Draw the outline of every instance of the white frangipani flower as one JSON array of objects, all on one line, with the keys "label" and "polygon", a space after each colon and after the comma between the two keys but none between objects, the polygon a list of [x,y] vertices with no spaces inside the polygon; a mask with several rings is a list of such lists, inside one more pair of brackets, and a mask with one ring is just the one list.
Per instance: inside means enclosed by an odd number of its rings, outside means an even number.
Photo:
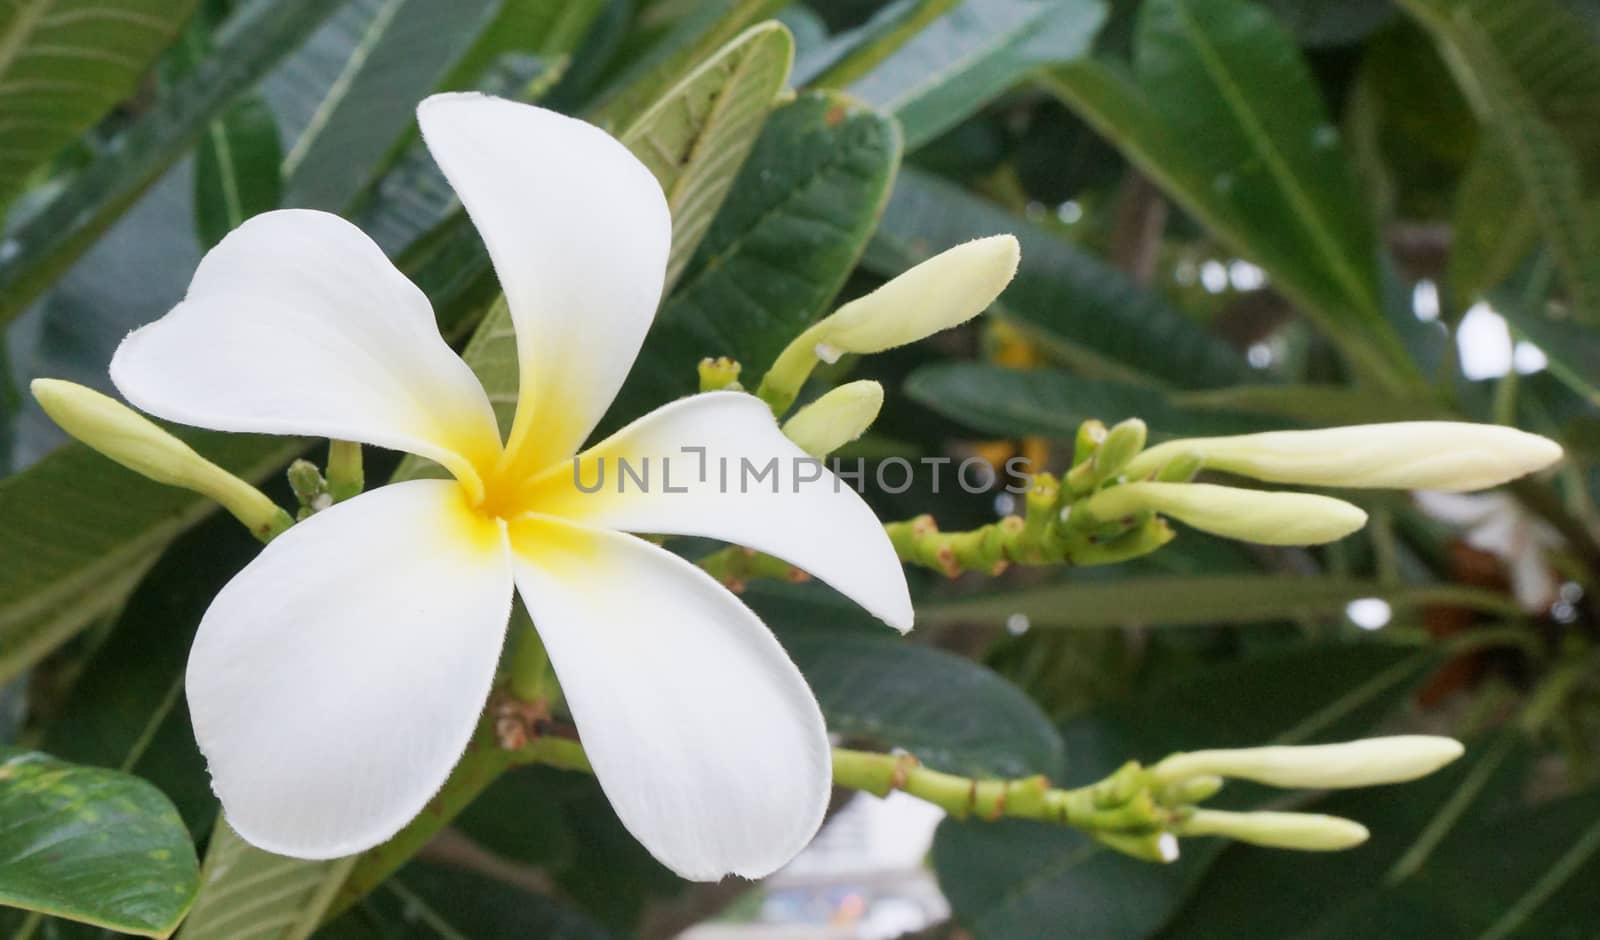
[{"label": "white frangipani flower", "polygon": [[[820,824],[830,788],[830,749],[819,707],[794,664],[752,611],[700,569],[628,531],[717,537],[778,556],[814,574],[898,629],[910,629],[912,610],[902,570],[882,526],[859,496],[832,478],[790,471],[804,456],[755,397],[731,391],[700,394],[665,405],[584,452],[586,485],[601,461],[616,483],[615,460],[653,464],[651,489],[580,491],[570,459],[596,426],[637,355],[660,298],[672,227],[659,183],[622,145],[595,127],[548,111],[481,95],[430,97],[417,109],[423,136],[486,243],[515,323],[521,386],[514,423],[503,446],[484,389],[440,337],[428,301],[360,230],[328,213],[280,210],[250,219],[204,257],[182,304],[126,339],[112,362],[112,378],[128,400],[156,416],[212,429],[350,439],[432,458],[455,478],[389,484],[312,516],[269,544],[217,597],[201,622],[187,671],[187,693],[195,730],[229,821],[245,839],[269,851],[310,859],[349,855],[385,841],[425,807],[466,747],[493,682],[515,587],[538,626],[598,780],[627,828],[663,863],[689,879],[767,875],[805,846]],[[782,486],[720,486],[716,461],[778,461]]]}]

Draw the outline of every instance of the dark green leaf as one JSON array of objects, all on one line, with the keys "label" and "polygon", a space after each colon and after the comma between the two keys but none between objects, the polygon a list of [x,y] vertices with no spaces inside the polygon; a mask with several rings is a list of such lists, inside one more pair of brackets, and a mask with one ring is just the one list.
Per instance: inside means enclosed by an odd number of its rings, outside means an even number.
[{"label": "dark green leaf", "polygon": [[[34,663],[93,618],[114,609],[134,587],[166,543],[214,509],[213,504],[194,494],[147,481],[81,445],[72,443],[22,473],[0,481],[0,517],[7,521],[0,533],[0,676],[10,678]],[[247,479],[259,480],[305,446],[298,440],[186,431],[180,435],[225,468]]]},{"label": "dark green leaf", "polygon": [[1402,387],[1412,369],[1380,307],[1376,235],[1342,153],[1338,131],[1327,115],[1309,71],[1290,35],[1264,10],[1243,0],[1152,0],[1141,7],[1136,50],[1136,83],[1109,64],[1085,60],[1049,72],[1045,85],[1093,124],[1174,198],[1243,255],[1261,264],[1362,372],[1392,388]]},{"label": "dark green leaf", "polygon": [[30,174],[134,91],[139,79],[173,40],[196,5],[196,0],[107,0],[91,4],[74,0],[38,0],[5,4],[0,10],[0,128],[6,145],[0,153],[0,212],[22,189]]},{"label": "dark green leaf", "polygon": [[[1150,762],[1178,750],[1347,739],[1356,736],[1391,711],[1419,673],[1426,658],[1387,646],[1307,647],[1203,671],[1156,688],[1123,705],[1103,707],[1065,726],[1069,785],[1097,780],[1130,758]],[[1069,830],[1024,822],[994,824],[945,822],[938,831],[932,859],[957,920],[982,940],[1056,936],[1068,924],[1075,940],[1119,940],[1146,935],[1166,921],[1217,852],[1215,842],[1186,840],[1180,862],[1162,867],[1116,854]],[[1229,794],[1235,806],[1256,805],[1267,791],[1258,788]]]},{"label": "dark green leaf", "polygon": [[495,0],[455,0],[446,4],[427,0],[354,0],[347,2],[263,83],[263,92],[285,127],[284,175],[287,205],[340,212],[372,179],[413,124],[415,104],[434,90],[451,66],[469,49],[497,10]]},{"label": "dark green leaf", "polygon": [[850,93],[895,115],[903,125],[907,149],[914,149],[962,121],[1038,67],[1072,60],[1085,53],[1106,17],[1106,5],[1100,0],[967,0],[929,24],[863,78],[849,86]]},{"label": "dark green leaf", "polygon": [[139,196],[171,167],[201,135],[210,122],[306,36],[330,10],[324,0],[251,0],[227,21],[214,38],[214,50],[196,67],[156,100],[143,116],[36,212],[19,221],[11,235],[18,250],[0,263],[0,325],[12,320],[79,258]]},{"label": "dark green leaf", "polygon": [[970,776],[1019,777],[1035,773],[1058,774],[1062,763],[1061,741],[1045,714],[1017,688],[981,664],[907,640],[847,602],[818,597],[815,591],[787,590],[765,585],[751,588],[745,598],[774,630],[806,677],[823,708],[830,731],[882,746],[906,749],[933,767]]},{"label": "dark green leaf", "polygon": [[1004,436],[1038,435],[1071,441],[1083,421],[1093,418],[1110,424],[1133,416],[1145,420],[1153,439],[1245,433],[1281,427],[1284,422],[1260,416],[1216,410],[1178,408],[1163,391],[1146,386],[1106,380],[1095,380],[1054,369],[1019,370],[979,363],[953,362],[922,367],[910,376],[903,389],[910,398],[942,415],[977,430]]},{"label": "dark green leaf", "polygon": [[0,903],[147,936],[164,937],[170,934],[193,902],[198,882],[198,866],[187,829],[165,796],[149,783],[119,772],[70,764],[37,752],[6,749],[0,752],[0,845]]},{"label": "dark green leaf", "polygon": [[202,248],[209,249],[250,216],[279,207],[282,194],[282,180],[279,169],[281,154],[278,126],[271,113],[260,99],[251,97],[234,104],[222,118],[211,122],[197,149],[194,198],[198,232]]},{"label": "dark green leaf", "polygon": [[1401,5],[1431,31],[1474,108],[1514,171],[1569,291],[1577,318],[1600,323],[1600,234],[1585,209],[1581,159],[1592,153],[1570,139],[1579,134],[1592,146],[1600,109],[1600,47],[1584,23],[1554,0],[1401,0]]},{"label": "dark green leaf", "polygon": [[616,935],[557,901],[486,876],[454,867],[418,862],[406,868],[358,906],[315,934],[319,940],[452,940],[521,937],[549,940],[617,940]]},{"label": "dark green leaf", "polygon": [[908,167],[900,174],[884,218],[864,260],[865,266],[888,278],[935,254],[972,238],[1010,231],[1020,239],[1022,255],[1018,274],[993,309],[1022,326],[1048,348],[1088,370],[1182,387],[1206,387],[1240,382],[1250,371],[1238,354],[1160,296],[1138,286],[1114,268],[1047,231],[932,175]]},{"label": "dark green leaf", "polygon": [[1392,890],[1364,895],[1353,907],[1299,935],[1306,940],[1331,940],[1374,931],[1394,940],[1430,940],[1442,937],[1466,937],[1475,940],[1538,940],[1586,936],[1600,917],[1600,893],[1594,889],[1600,866],[1600,794],[1592,790],[1532,809],[1502,815],[1459,834],[1448,846],[1442,847],[1416,875]]},{"label": "dark green leaf", "polygon": [[608,422],[632,415],[696,389],[696,363],[704,356],[729,356],[744,363],[746,385],[751,385],[792,338],[823,313],[855,264],[886,200],[901,150],[894,122],[835,93],[805,93],[773,113],[724,204],[679,283],[658,314],[639,359]]},{"label": "dark green leaf", "polygon": [[1024,614],[1035,628],[1106,628],[1133,625],[1164,626],[1236,624],[1311,616],[1338,616],[1352,600],[1377,597],[1396,607],[1454,606],[1515,616],[1518,608],[1507,595],[1462,585],[1386,585],[1374,581],[1327,576],[1297,576],[1254,575],[1196,576],[1181,575],[1098,580],[1074,580],[1054,585],[985,596],[981,595],[926,605],[921,616],[928,623],[975,621],[999,623],[1014,613]]}]

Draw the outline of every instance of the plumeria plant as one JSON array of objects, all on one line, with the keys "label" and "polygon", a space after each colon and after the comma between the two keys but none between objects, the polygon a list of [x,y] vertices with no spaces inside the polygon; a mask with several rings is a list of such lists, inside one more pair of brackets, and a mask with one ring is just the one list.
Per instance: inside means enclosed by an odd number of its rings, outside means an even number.
[{"label": "plumeria plant", "polygon": [[[98,1],[0,12],[0,310],[21,396],[0,405],[12,474],[0,481],[0,930],[16,937],[328,938],[548,936],[670,938],[718,916],[755,938],[777,917],[754,899],[804,895],[791,863],[827,868],[817,835],[890,798],[929,806],[943,821],[902,848],[943,897],[904,928],[927,938],[1388,935],[1543,937],[1600,925],[1585,876],[1600,873],[1592,604],[1600,558],[1592,480],[1591,302],[1583,219],[1546,220],[1535,208],[1581,202],[1583,146],[1524,33],[1560,38],[1560,62],[1600,62],[1584,26],[1554,0],[1358,2],[1312,22],[1251,0],[1144,0],[1130,21],[1098,0],[645,4],[494,2],[415,4]],[[1413,101],[1391,87],[1393,73],[1427,75],[1476,150],[1450,171],[1451,225],[1419,231],[1442,190],[1393,156]],[[1475,381],[1467,310],[1511,318],[1527,371]],[[903,883],[873,889],[814,918],[874,936],[873,901],[922,892]],[[1365,62],[1347,89],[1311,67],[1346,46]],[[1412,257],[1428,237],[1445,243],[1434,271]]]}]

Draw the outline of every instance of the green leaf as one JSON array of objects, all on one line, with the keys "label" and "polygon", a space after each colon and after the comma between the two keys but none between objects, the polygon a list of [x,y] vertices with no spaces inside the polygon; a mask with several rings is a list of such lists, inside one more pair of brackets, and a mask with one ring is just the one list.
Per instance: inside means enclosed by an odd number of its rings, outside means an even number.
[{"label": "green leaf", "polygon": [[1480,940],[1536,940],[1580,934],[1600,918],[1600,894],[1593,890],[1600,868],[1600,794],[1593,790],[1514,813],[1504,813],[1466,831],[1431,857],[1427,866],[1393,890],[1369,893],[1350,908],[1298,936],[1308,940],[1325,940],[1377,933],[1393,940],[1428,940],[1439,937],[1464,937]]},{"label": "green leaf", "polygon": [[1275,281],[1364,374],[1398,390],[1412,368],[1380,305],[1376,236],[1312,77],[1292,38],[1263,9],[1240,0],[1152,0],[1141,7],[1137,37],[1136,82],[1106,63],[1084,60],[1048,72],[1043,83],[1095,127],[1174,198],[1239,252],[1265,267]]},{"label": "green leaf", "polygon": [[74,682],[69,697],[45,729],[43,747],[55,756],[79,763],[118,768],[152,782],[168,795],[197,839],[210,832],[217,808],[203,760],[193,738],[183,694],[184,673],[193,637],[203,615],[221,588],[260,551],[260,544],[228,515],[218,513],[174,542],[119,610],[107,637],[97,647]]},{"label": "green leaf", "polygon": [[318,940],[459,940],[465,938],[523,937],[556,940],[619,940],[616,935],[554,899],[534,893],[522,887],[453,866],[416,862],[404,869],[353,910],[318,931]]},{"label": "green leaf", "polygon": [[1300,43],[1307,46],[1330,46],[1347,44],[1361,40],[1393,19],[1397,13],[1389,0],[1343,0],[1337,3],[1328,3],[1324,0],[1265,0],[1267,6],[1289,29]]},{"label": "green leaf", "polygon": [[886,4],[861,25],[827,38],[801,54],[795,70],[795,82],[817,88],[844,88],[873,70],[934,21],[962,0],[895,0]]},{"label": "green leaf", "polygon": [[982,363],[952,362],[921,367],[908,378],[903,390],[908,397],[939,414],[986,433],[1010,437],[1036,435],[1072,440],[1081,422],[1093,418],[1111,424],[1132,416],[1145,420],[1153,439],[1247,433],[1281,427],[1282,422],[1259,416],[1219,410],[1179,408],[1163,391],[1146,386],[1089,378],[1053,369],[1011,369]]},{"label": "green leaf", "polygon": [[330,10],[324,0],[251,0],[224,23],[214,38],[214,48],[198,66],[160,96],[144,114],[38,210],[17,221],[11,236],[18,250],[0,263],[0,325],[12,320],[72,265],[204,132],[209,123],[305,37]]},{"label": "green leaf", "polygon": [[92,3],[75,0],[19,0],[0,9],[0,129],[6,144],[0,155],[0,212],[18,195],[33,172],[135,91],[138,81],[177,35],[198,0],[108,0]]},{"label": "green leaf", "polygon": [[743,597],[775,632],[802,671],[820,703],[830,731],[888,748],[903,748],[937,769],[970,776],[1005,777],[1060,773],[1063,757],[1060,736],[1041,709],[1019,689],[984,666],[944,651],[910,642],[842,598],[819,595],[815,585],[799,586],[753,584]]},{"label": "green leaf", "polygon": [[1503,143],[1491,136],[1480,143],[1458,187],[1451,222],[1452,238],[1445,283],[1455,309],[1461,312],[1508,277],[1531,252],[1538,234],[1538,222],[1528,201],[1526,190]]},{"label": "green leaf", "polygon": [[439,86],[446,91],[473,89],[488,70],[509,57],[521,54],[550,59],[568,56],[575,51],[606,6],[605,0],[502,0],[497,16],[480,33],[476,42],[460,59]]},{"label": "green leaf", "polygon": [[882,222],[865,256],[864,266],[887,279],[949,247],[977,237],[1007,232],[1017,235],[1021,245],[1021,262],[1015,279],[991,309],[1015,323],[1049,349],[1088,372],[1183,387],[1207,387],[1242,382],[1250,373],[1241,355],[1154,292],[1141,287],[1114,268],[1041,227],[914,167],[905,167],[900,174]]},{"label": "green leaf", "polygon": [[786,27],[770,21],[746,30],[681,80],[618,137],[648,167],[661,184],[672,212],[673,236],[665,280],[669,292],[710,226],[750,151],[778,93],[783,89],[793,58],[793,41]]},{"label": "green leaf", "polygon": [[[1109,773],[1130,758],[1150,762],[1176,751],[1207,747],[1241,747],[1347,739],[1359,735],[1393,710],[1417,678],[1428,657],[1390,647],[1366,645],[1345,647],[1310,646],[1199,671],[1155,687],[1126,704],[1101,707],[1063,728],[1070,761],[1065,785],[1087,784]],[[1134,860],[1099,846],[1072,830],[1025,822],[957,823],[948,819],[938,830],[931,857],[957,921],[981,940],[1055,936],[1067,924],[1075,940],[1117,940],[1148,935],[1170,916],[1221,847],[1212,840],[1184,840],[1181,861],[1164,867]],[[1273,790],[1231,786],[1218,801],[1239,808],[1260,804]]]},{"label": "green leaf", "polygon": [[625,126],[666,94],[668,90],[748,28],[777,14],[788,0],[715,0],[691,5],[689,13],[642,57],[630,65],[592,104],[593,121],[609,129]]},{"label": "green leaf", "polygon": [[774,112],[675,290],[663,304],[610,419],[629,417],[697,388],[696,363],[705,356],[729,356],[745,364],[745,383],[750,387],[790,341],[826,310],[858,259],[886,201],[901,151],[894,121],[835,92],[807,92]]},{"label": "green leaf", "polygon": [[1536,305],[1533,310],[1511,290],[1500,290],[1491,295],[1493,307],[1507,319],[1517,335],[1532,342],[1546,354],[1550,372],[1592,405],[1600,405],[1600,335],[1595,328],[1540,312]]},{"label": "green leaf", "polygon": [[[151,483],[75,442],[48,456],[24,472],[0,481],[0,517],[7,521],[0,533],[0,682],[17,676],[95,617],[115,609],[138,582],[163,546],[216,507],[193,493]],[[299,440],[185,431],[179,435],[226,469],[249,480],[260,480],[305,447]]]},{"label": "green leaf", "polygon": [[279,207],[282,194],[282,180],[279,170],[281,151],[277,123],[263,101],[254,97],[241,100],[221,118],[211,122],[197,150],[194,198],[198,232],[203,249],[209,249],[250,216]]},{"label": "green leaf", "polygon": [[1390,421],[1441,419],[1452,417],[1442,406],[1424,399],[1409,399],[1358,387],[1300,384],[1256,384],[1188,392],[1173,392],[1169,397],[1175,406],[1189,410],[1229,411],[1277,417],[1314,426],[1333,426]]},{"label": "green leaf", "polygon": [[1568,290],[1577,319],[1600,323],[1600,235],[1585,208],[1581,161],[1594,151],[1575,147],[1561,132],[1576,121],[1591,144],[1600,112],[1600,49],[1584,21],[1552,0],[1401,0],[1401,5],[1432,33],[1462,88],[1518,178]]},{"label": "green leaf", "polygon": [[457,0],[446,4],[429,0],[354,0],[346,3],[263,83],[263,92],[285,126],[286,151],[283,162],[287,205],[340,212],[374,177],[393,152],[396,142],[413,130],[415,104],[433,91],[454,63],[466,53],[497,11],[497,0]]},{"label": "green leaf", "polygon": [[850,93],[895,115],[901,121],[908,150],[913,150],[961,122],[1038,67],[1072,60],[1086,52],[1107,16],[1103,0],[967,0],[929,24],[863,78],[849,86]]},{"label": "green leaf", "polygon": [[145,936],[168,937],[194,900],[199,868],[187,830],[166,797],[148,783],[120,772],[70,764],[41,753],[6,748],[0,751],[0,852],[0,903]]},{"label": "green leaf", "polygon": [[277,856],[255,848],[244,841],[219,817],[211,838],[201,876],[201,892],[184,926],[183,940],[229,940],[246,935],[261,940],[303,940],[313,932],[355,857],[315,862]]},{"label": "green leaf", "polygon": [[931,624],[973,621],[999,623],[1015,612],[1027,617],[1033,628],[1101,629],[1133,625],[1166,626],[1238,624],[1313,616],[1339,616],[1352,600],[1377,597],[1398,608],[1457,607],[1516,617],[1516,603],[1506,595],[1485,589],[1449,584],[1390,585],[1368,580],[1329,576],[1260,575],[1153,576],[1098,580],[1073,580],[1049,586],[931,603],[919,611],[919,622]]}]

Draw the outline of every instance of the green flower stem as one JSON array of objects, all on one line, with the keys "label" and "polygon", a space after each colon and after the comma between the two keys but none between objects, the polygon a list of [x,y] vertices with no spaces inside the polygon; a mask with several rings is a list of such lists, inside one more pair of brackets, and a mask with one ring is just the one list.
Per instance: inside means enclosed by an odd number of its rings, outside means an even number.
[{"label": "green flower stem", "polygon": [[361,446],[358,442],[332,440],[329,447],[327,463],[326,482],[329,494],[336,503],[350,498],[361,493],[364,487],[364,473]]},{"label": "green flower stem", "polygon": [[699,566],[732,591],[741,592],[750,580],[762,578],[783,580],[796,583],[808,580],[809,576],[806,572],[780,559],[739,546],[730,546],[699,559]]}]

